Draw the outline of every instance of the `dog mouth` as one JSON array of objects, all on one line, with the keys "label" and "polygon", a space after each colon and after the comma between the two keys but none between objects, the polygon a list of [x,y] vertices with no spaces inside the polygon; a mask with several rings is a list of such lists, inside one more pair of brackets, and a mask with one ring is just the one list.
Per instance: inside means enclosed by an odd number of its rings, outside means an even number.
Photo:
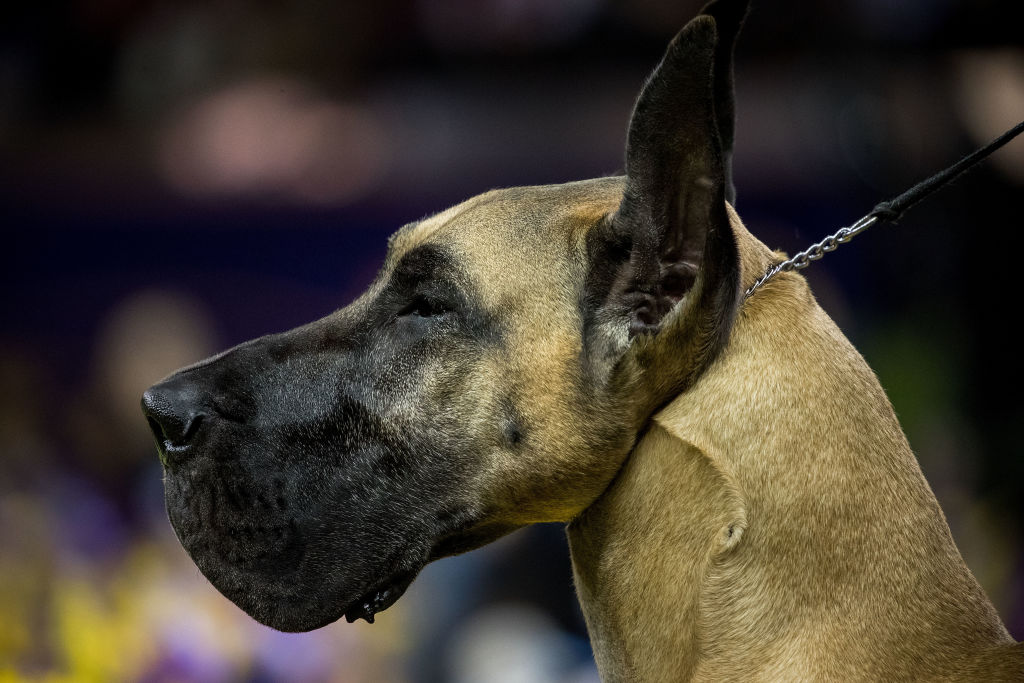
[{"label": "dog mouth", "polygon": [[[373,624],[377,614],[393,606],[404,594],[430,556],[424,540],[433,536],[433,529],[419,527],[401,534],[381,529],[379,534],[338,533],[336,521],[329,511],[343,507],[327,494],[309,495],[317,489],[304,478],[266,467],[255,473],[237,464],[201,461],[191,469],[167,472],[164,482],[168,516],[181,543],[203,573],[219,591],[257,621],[283,632],[309,631],[344,617],[350,624],[361,618]],[[334,570],[324,573],[322,558],[339,558]],[[294,505],[294,498],[306,499],[303,506]]]},{"label": "dog mouth", "polygon": [[385,610],[394,604],[404,593],[412,582],[418,572],[414,571],[407,571],[398,574],[364,593],[361,597],[350,604],[344,611],[344,617],[348,623],[352,623],[361,618],[368,623],[374,623],[376,614]]}]

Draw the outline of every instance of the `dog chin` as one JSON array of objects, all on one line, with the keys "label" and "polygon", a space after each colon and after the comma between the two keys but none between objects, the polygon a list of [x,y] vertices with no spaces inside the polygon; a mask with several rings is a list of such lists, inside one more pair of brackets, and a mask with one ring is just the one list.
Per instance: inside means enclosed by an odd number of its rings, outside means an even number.
[{"label": "dog chin", "polygon": [[304,567],[287,574],[274,573],[273,577],[258,569],[242,569],[225,562],[214,554],[189,553],[203,574],[221,593],[258,622],[277,630],[287,632],[303,632],[320,628],[345,617],[350,623],[361,618],[372,624],[376,614],[388,608],[400,598],[418,573],[419,568],[397,572],[385,580],[374,583],[328,573],[323,575]]},{"label": "dog chin", "polygon": [[[360,588],[354,590],[328,586],[329,580],[319,583],[311,583],[307,577],[294,577],[300,587],[298,592],[290,581],[272,582],[229,568],[222,567],[212,571],[197,562],[204,574],[218,590],[258,622],[276,630],[286,632],[302,632],[314,630],[335,622],[344,616],[349,623],[361,618],[373,624],[375,615],[393,605],[403,594],[418,573],[418,569],[400,572],[368,589]],[[357,594],[355,599],[342,597]]]},{"label": "dog chin", "polygon": [[221,593],[257,621],[278,631],[295,632],[314,630],[345,617],[351,622],[361,618],[372,623],[375,615],[391,606],[405,592],[425,561],[410,550],[378,548],[380,561],[375,560],[376,552],[361,553],[349,567],[324,559],[333,556],[352,558],[351,549],[327,548],[323,530],[276,510],[246,508],[234,510],[222,493],[195,488],[190,477],[169,476],[165,481],[168,516],[181,543],[201,572]]},{"label": "dog chin", "polygon": [[305,632],[317,629],[337,621],[344,613],[344,608],[321,599],[302,601],[297,604],[293,600],[261,597],[258,590],[251,590],[244,596],[233,597],[222,591],[225,595],[250,616],[263,625],[282,632]]}]

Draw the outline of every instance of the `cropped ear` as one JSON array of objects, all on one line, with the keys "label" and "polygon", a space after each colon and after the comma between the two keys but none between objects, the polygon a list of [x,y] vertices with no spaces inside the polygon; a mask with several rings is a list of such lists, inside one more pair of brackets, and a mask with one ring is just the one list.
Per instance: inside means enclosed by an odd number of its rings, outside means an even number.
[{"label": "cropped ear", "polygon": [[628,264],[623,264],[614,293],[629,315],[629,336],[656,334],[680,300],[699,284],[699,299],[714,295],[717,288],[733,288],[732,280],[738,276],[738,257],[725,206],[726,182],[722,148],[715,106],[715,57],[718,45],[715,19],[703,14],[688,23],[670,44],[663,59],[647,81],[636,104],[629,127],[626,155],[626,185],[622,202],[612,221],[613,232],[631,242]]},{"label": "cropped ear", "polygon": [[[626,318],[634,352],[630,355],[642,366],[659,365],[662,352],[675,359],[663,378],[667,389],[706,367],[726,341],[739,300],[739,258],[726,207],[727,178],[717,111],[716,58],[720,51],[715,17],[702,15],[689,22],[671,42],[664,57],[643,88],[632,115],[627,139],[625,188],[623,198],[608,227],[613,240],[627,250],[616,267],[605,308]],[[731,95],[727,108],[731,116]]]}]

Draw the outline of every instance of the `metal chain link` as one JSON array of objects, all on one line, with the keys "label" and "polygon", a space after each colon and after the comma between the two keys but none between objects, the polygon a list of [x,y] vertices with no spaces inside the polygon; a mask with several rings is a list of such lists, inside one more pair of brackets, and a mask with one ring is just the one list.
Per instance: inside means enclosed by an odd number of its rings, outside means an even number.
[{"label": "metal chain link", "polygon": [[772,265],[757,281],[746,290],[744,298],[748,298],[778,273],[806,268],[814,261],[820,260],[825,254],[836,250],[840,244],[844,244],[848,242],[855,236],[866,230],[880,219],[874,215],[868,215],[863,217],[850,226],[841,228],[836,232],[817,243],[798,253],[789,259]]}]

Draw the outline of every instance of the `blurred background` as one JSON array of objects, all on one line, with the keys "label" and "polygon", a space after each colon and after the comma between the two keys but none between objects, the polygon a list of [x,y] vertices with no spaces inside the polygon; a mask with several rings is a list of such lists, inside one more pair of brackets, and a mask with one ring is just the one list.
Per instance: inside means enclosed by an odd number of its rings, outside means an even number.
[{"label": "blurred background", "polygon": [[[207,584],[178,545],[164,514],[159,462],[137,402],[143,389],[175,368],[257,335],[287,329],[343,306],[368,284],[383,258],[386,237],[399,226],[492,187],[565,181],[618,172],[633,98],[669,39],[702,3],[687,0],[379,0],[374,2],[135,0],[42,0],[8,6],[0,23],[0,263],[0,681],[409,681],[585,682],[597,679],[573,590],[563,530],[556,525],[527,529],[485,549],[428,566],[406,597],[373,624],[335,624],[310,634],[284,635],[257,625]],[[1024,38],[1010,0],[853,0],[795,4],[756,1],[738,51],[737,207],[752,231],[771,246],[795,252],[1024,119]],[[1024,638],[1024,485],[1022,367],[1017,331],[1024,140],[1018,140],[963,180],[910,213],[899,226],[876,229],[807,272],[822,303],[879,373],[968,562],[1017,638]]]}]

